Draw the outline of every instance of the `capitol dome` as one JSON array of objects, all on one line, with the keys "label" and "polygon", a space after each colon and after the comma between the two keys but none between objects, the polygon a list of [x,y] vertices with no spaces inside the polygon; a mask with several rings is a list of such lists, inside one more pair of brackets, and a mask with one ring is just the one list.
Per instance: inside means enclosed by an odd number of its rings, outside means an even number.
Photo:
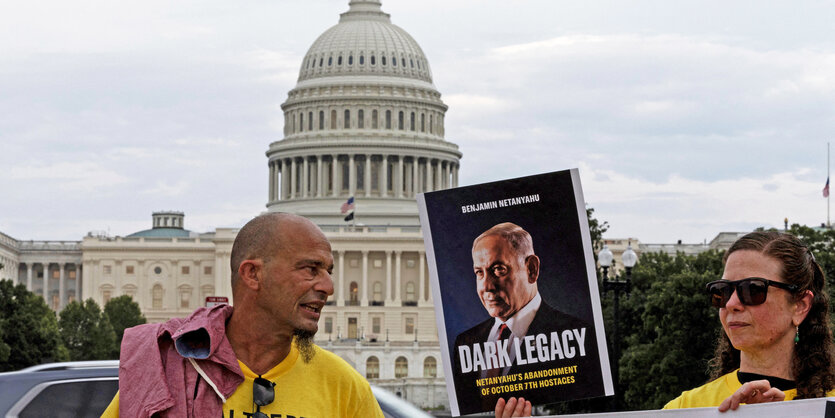
[{"label": "capitol dome", "polygon": [[281,107],[284,113],[284,138],[271,144],[266,154],[269,161],[269,191],[268,210],[294,213],[309,217],[321,225],[345,224],[339,205],[354,196],[356,206],[355,221],[368,225],[418,225],[415,194],[457,186],[459,161],[462,155],[457,145],[444,139],[444,118],[447,108],[433,83],[429,63],[422,49],[406,31],[391,23],[390,16],[382,11],[380,0],[350,0],[348,11],[340,15],[339,22],[317,38],[302,60],[298,81]]},{"label": "capitol dome", "polygon": [[310,48],[302,62],[298,81],[325,76],[351,74],[375,74],[417,79],[432,83],[431,72],[422,49],[406,31],[391,23],[389,15],[381,11],[380,1],[352,1],[348,12],[342,13],[339,23],[323,33]]}]

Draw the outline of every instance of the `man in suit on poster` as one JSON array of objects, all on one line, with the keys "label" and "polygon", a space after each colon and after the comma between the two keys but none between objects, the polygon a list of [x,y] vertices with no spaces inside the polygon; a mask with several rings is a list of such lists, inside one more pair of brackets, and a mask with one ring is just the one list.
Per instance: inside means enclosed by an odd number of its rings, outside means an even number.
[{"label": "man in suit on poster", "polygon": [[[568,389],[572,394],[569,398],[585,397],[602,381],[594,328],[586,322],[553,308],[543,300],[538,290],[540,259],[534,252],[531,235],[520,226],[508,222],[495,225],[474,239],[472,250],[473,267],[476,278],[478,296],[490,318],[458,335],[455,342],[453,373],[460,412],[464,414],[493,409],[499,398],[523,397],[536,405],[558,401],[562,397],[554,395]],[[541,382],[548,378],[560,379],[558,384],[551,381],[547,387],[533,386],[518,378],[520,373],[548,370],[569,367],[562,376],[553,375],[526,381]],[[512,390],[493,393],[497,382],[509,383]],[[502,380],[499,376],[515,377],[516,381]],[[571,373],[573,365],[578,367]]]}]

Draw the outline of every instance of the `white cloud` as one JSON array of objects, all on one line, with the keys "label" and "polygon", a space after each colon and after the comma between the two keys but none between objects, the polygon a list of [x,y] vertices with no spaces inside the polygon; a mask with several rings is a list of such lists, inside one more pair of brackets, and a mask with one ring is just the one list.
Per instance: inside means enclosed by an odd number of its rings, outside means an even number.
[{"label": "white cloud", "polygon": [[61,162],[53,164],[36,163],[32,164],[18,165],[0,173],[0,178],[6,177],[7,184],[30,184],[34,183],[71,192],[86,192],[99,191],[104,188],[111,188],[123,185],[129,182],[129,178],[116,171],[96,162],[80,162]]},{"label": "white cloud", "polygon": [[677,234],[687,242],[699,242],[706,238],[710,239],[722,230],[747,231],[757,226],[780,227],[785,216],[793,223],[816,225],[825,217],[825,201],[821,195],[822,183],[805,179],[808,170],[785,172],[777,171],[764,178],[742,177],[713,181],[693,179],[674,174],[660,181],[642,179],[612,170],[591,168],[588,164],[580,163],[580,173],[587,203],[596,209],[598,219],[609,221],[611,229],[607,236],[616,237],[636,237],[645,242],[669,242],[671,233]]}]

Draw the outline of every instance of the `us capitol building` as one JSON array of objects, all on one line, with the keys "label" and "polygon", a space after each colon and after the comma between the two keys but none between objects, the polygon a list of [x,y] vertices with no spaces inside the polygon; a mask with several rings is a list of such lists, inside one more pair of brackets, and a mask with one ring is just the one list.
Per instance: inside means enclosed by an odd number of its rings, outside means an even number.
[{"label": "us capitol building", "polygon": [[[295,213],[310,218],[320,226],[332,244],[335,267],[333,275],[335,291],[321,317],[317,343],[341,356],[371,381],[423,407],[448,406],[426,260],[415,198],[417,193],[457,186],[460,153],[458,146],[444,139],[444,116],[447,109],[433,83],[428,60],[419,45],[382,10],[380,0],[350,0],[348,11],[340,15],[339,22],[316,39],[302,61],[297,83],[282,106],[285,120],[283,138],[270,144],[266,153],[269,179],[267,210]],[[6,266],[0,277],[13,277],[41,296],[57,311],[71,301],[92,298],[102,305],[114,296],[131,295],[151,323],[189,314],[210,296],[231,296],[229,258],[237,229],[221,229],[201,234],[185,229],[185,213],[174,211],[153,212],[151,228],[121,237],[90,233],[79,242],[21,241],[0,233],[0,262]],[[339,207],[353,196],[355,200],[354,219],[348,222]]]}]

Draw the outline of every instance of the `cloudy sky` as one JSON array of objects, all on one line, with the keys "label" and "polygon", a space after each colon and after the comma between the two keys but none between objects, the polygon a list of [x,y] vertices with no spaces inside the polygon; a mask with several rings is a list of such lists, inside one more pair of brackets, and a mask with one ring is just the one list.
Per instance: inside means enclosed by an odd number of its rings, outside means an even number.
[{"label": "cloudy sky", "polygon": [[[436,85],[448,107],[445,138],[458,144],[463,152],[460,181],[462,185],[579,167],[587,203],[610,225],[609,238],[637,237],[643,242],[709,242],[719,231],[746,231],[759,226],[781,226],[785,216],[793,223],[816,225],[826,221],[826,201],[821,194],[827,175],[827,142],[835,138],[835,0],[778,2],[697,0],[559,0],[383,0],[383,9],[418,41],[428,57]],[[282,138],[283,116],[279,107],[296,81],[302,57],[318,35],[337,22],[349,0],[120,0],[33,1],[0,3],[0,231],[19,239],[77,240],[93,229],[120,236],[150,227],[151,211],[184,210],[188,229],[202,232],[225,226],[237,227],[265,208],[268,178],[265,152],[271,142]]]}]

